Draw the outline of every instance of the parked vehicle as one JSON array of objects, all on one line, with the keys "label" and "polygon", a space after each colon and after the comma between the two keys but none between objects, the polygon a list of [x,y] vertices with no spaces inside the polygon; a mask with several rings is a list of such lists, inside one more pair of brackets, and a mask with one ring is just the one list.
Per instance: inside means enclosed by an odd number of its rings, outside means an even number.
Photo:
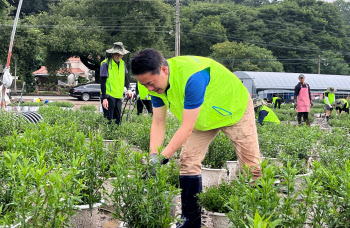
[{"label": "parked vehicle", "polygon": [[81,100],[86,101],[87,101],[94,98],[99,98],[101,89],[100,88],[100,84],[85,84],[78,86],[74,87],[69,90],[69,96],[76,97]]}]

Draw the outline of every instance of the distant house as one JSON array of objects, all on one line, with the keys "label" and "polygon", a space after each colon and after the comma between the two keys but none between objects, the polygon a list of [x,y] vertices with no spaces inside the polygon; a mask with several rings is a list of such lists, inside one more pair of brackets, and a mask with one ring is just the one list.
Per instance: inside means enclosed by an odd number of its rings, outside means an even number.
[{"label": "distant house", "polygon": [[[85,77],[85,78],[89,79],[90,71],[81,61],[80,58],[72,57],[68,59],[68,60],[61,69],[57,71],[56,75],[63,78],[58,80],[58,83],[73,85],[75,84],[78,77],[79,76]],[[41,68],[33,72],[33,74],[36,78],[37,81],[41,83],[46,83],[49,81],[47,68],[45,66],[41,66]]]}]

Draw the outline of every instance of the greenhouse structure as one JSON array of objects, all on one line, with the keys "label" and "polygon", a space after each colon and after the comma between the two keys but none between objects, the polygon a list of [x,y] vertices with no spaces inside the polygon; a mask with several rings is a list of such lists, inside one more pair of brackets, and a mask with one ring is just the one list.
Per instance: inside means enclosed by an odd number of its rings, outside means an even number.
[{"label": "greenhouse structure", "polygon": [[[271,99],[273,94],[275,94],[280,97],[282,97],[286,100],[294,99],[294,88],[299,81],[298,77],[301,73],[270,72],[236,71],[234,73],[242,82],[245,85],[252,97],[256,97],[265,98]],[[302,73],[305,77],[305,82],[309,84],[311,89],[311,95],[313,99],[323,99],[323,94],[328,87],[333,87],[337,89],[336,98],[347,98],[350,94],[350,75],[338,75],[316,74],[312,74]]]}]

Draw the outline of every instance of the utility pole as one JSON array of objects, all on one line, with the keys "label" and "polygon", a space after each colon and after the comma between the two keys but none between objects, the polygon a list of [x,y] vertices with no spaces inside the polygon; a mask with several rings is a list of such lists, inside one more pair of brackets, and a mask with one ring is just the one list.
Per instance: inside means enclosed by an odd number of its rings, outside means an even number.
[{"label": "utility pole", "polygon": [[320,67],[321,59],[319,54],[318,59],[318,74],[320,74]]},{"label": "utility pole", "polygon": [[15,69],[14,84],[14,88],[15,96],[17,93],[17,88],[16,84],[17,74],[17,55],[15,55]]},{"label": "utility pole", "polygon": [[180,0],[176,0],[175,15],[175,56],[179,56],[180,54]]}]

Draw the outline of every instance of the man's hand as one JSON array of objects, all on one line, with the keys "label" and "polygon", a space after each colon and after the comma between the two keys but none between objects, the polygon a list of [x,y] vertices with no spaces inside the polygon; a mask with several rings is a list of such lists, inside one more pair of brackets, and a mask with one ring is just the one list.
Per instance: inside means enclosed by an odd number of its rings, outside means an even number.
[{"label": "man's hand", "polygon": [[137,100],[140,100],[140,95],[138,93],[137,98]]},{"label": "man's hand", "polygon": [[104,109],[108,110],[108,100],[107,99],[103,99],[103,103],[102,104]]},{"label": "man's hand", "polygon": [[311,100],[310,105],[312,108],[313,106],[313,102]]},{"label": "man's hand", "polygon": [[294,105],[294,109],[297,108],[297,102],[295,100]]},{"label": "man's hand", "polygon": [[150,158],[150,163],[153,167],[159,164],[161,165],[166,164],[169,160],[169,159],[162,155],[159,155],[155,153],[151,154],[149,158]]},{"label": "man's hand", "polygon": [[162,155],[158,155],[157,153],[154,153],[149,156],[149,166],[150,164],[149,170],[145,172],[142,178],[143,179],[145,179],[149,177],[148,173],[151,176],[156,176],[157,173],[156,168],[158,166],[165,164],[169,161],[169,159]]}]

